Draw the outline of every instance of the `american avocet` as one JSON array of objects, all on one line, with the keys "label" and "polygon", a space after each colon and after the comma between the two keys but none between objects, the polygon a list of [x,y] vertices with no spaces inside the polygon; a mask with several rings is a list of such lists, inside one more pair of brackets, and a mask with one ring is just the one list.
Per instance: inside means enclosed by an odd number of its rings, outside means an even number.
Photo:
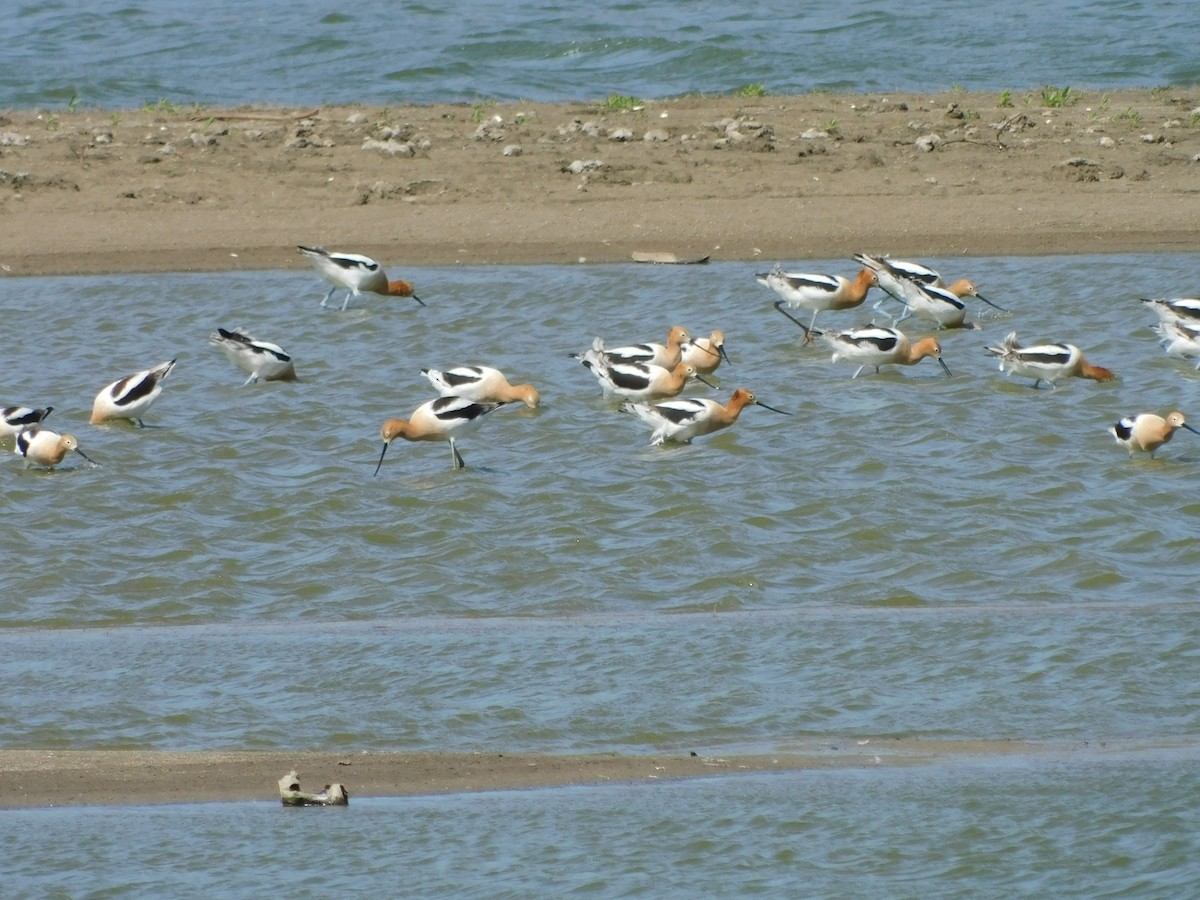
[{"label": "american avocet", "polygon": [[622,405],[622,410],[634,413],[653,428],[652,445],[660,445],[667,440],[682,443],[690,443],[694,437],[708,434],[728,427],[734,424],[745,407],[752,404],[786,415],[791,414],[759,402],[749,390],[738,388],[725,404],[705,398],[669,400],[659,404],[641,403],[627,403]]},{"label": "american avocet", "polygon": [[28,464],[51,468],[61,463],[68,451],[74,451],[94,466],[98,465],[79,449],[77,440],[73,435],[57,433],[43,427],[39,424],[34,424],[23,430],[17,435],[15,452],[25,458]]},{"label": "american avocet", "polygon": [[502,403],[521,401],[531,408],[537,408],[540,403],[540,394],[532,384],[511,385],[501,371],[494,368],[482,366],[462,366],[443,371],[432,369],[422,369],[420,373],[429,380],[442,396],[459,396],[478,402]]},{"label": "american avocet", "polygon": [[[870,288],[878,284],[878,275],[871,269],[865,266],[853,280],[837,275],[784,272],[778,263],[770,272],[756,274],[756,280],[771,289],[782,298],[774,304],[778,310],[805,330],[807,336],[811,338],[817,315],[821,310],[842,310],[857,307],[864,301]],[[806,325],[785,311],[784,307],[804,309],[813,313],[812,320]]]},{"label": "american avocet", "polygon": [[985,347],[988,353],[999,358],[999,367],[1002,372],[1035,378],[1034,389],[1044,380],[1052,386],[1061,379],[1067,377],[1077,377],[1100,381],[1108,381],[1116,376],[1107,368],[1091,365],[1077,346],[1065,343],[1046,344],[1027,347],[1022,347],[1017,340],[1016,332],[1011,332],[1005,339],[1002,345]]},{"label": "american avocet", "polygon": [[388,447],[394,439],[399,438],[412,442],[421,441],[448,441],[452,452],[452,469],[462,469],[465,464],[456,446],[457,437],[477,426],[485,415],[500,407],[502,403],[481,403],[457,396],[444,396],[425,403],[415,409],[408,420],[389,419],[382,425],[381,434],[384,442],[375,473],[377,475]]},{"label": "american avocet", "polygon": [[959,281],[948,287],[918,283],[911,283],[905,297],[906,310],[900,317],[900,321],[907,317],[910,313],[935,323],[941,328],[958,328],[970,330],[978,328],[977,324],[966,320],[967,307],[962,298],[974,291],[974,285],[965,279]]},{"label": "american avocet", "polygon": [[209,336],[210,345],[219,348],[236,367],[249,375],[244,385],[259,381],[293,381],[297,379],[292,358],[277,344],[257,340],[243,330],[228,330],[220,328]]},{"label": "american avocet", "polygon": [[878,275],[880,288],[897,299],[902,299],[898,294],[902,293],[904,281],[940,285],[944,284],[940,273],[924,264],[910,261],[893,259],[885,255],[877,257],[859,253],[851,257],[861,265],[873,269]]},{"label": "american avocet", "polygon": [[17,434],[28,427],[41,422],[52,412],[53,407],[39,408],[34,408],[23,406],[14,406],[0,409],[0,437],[9,437]]},{"label": "american avocet", "polygon": [[863,254],[856,254],[853,260],[876,271],[881,289],[890,296],[906,305],[911,305],[908,298],[913,295],[919,305],[923,300],[914,290],[913,285],[925,285],[945,289],[960,299],[964,297],[973,297],[1004,312],[1009,311],[981,295],[970,280],[964,278],[948,284],[937,271],[921,263],[892,259],[888,257],[874,257]]},{"label": "american avocet", "polygon": [[859,368],[851,378],[856,378],[865,369],[872,366],[878,374],[880,366],[891,364],[912,365],[927,357],[935,358],[949,377],[950,371],[941,356],[942,349],[940,343],[932,336],[913,342],[898,329],[873,324],[840,332],[824,332],[822,337],[833,351],[832,363],[843,359],[859,364]]},{"label": "american avocet", "polygon": [[[1200,358],[1200,324],[1190,325],[1181,321],[1169,320],[1164,320],[1151,327],[1159,335],[1159,339],[1168,355],[1185,358]],[[1199,361],[1196,368],[1200,368]]]},{"label": "american avocet", "polygon": [[1200,327],[1200,298],[1170,298],[1144,299],[1140,300],[1149,306],[1162,321],[1178,321]]},{"label": "american avocet", "polygon": [[104,388],[95,398],[90,423],[96,424],[115,419],[129,419],[144,427],[141,417],[162,391],[162,383],[177,362],[173,359],[150,369],[138,372],[120,379]]},{"label": "american avocet", "polygon": [[714,329],[709,338],[701,337],[693,338],[683,345],[682,352],[682,360],[696,368],[698,374],[705,375],[710,374],[718,368],[722,360],[731,364],[725,349],[725,336],[722,330]]},{"label": "american avocet", "polygon": [[602,354],[591,355],[585,354],[581,362],[590,369],[597,378],[605,395],[617,395],[634,400],[653,400],[673,397],[681,393],[689,379],[696,378],[713,387],[699,375],[694,366],[682,362],[672,370],[660,366],[637,363],[612,363]]},{"label": "american avocet", "polygon": [[389,280],[382,266],[370,257],[353,253],[330,252],[318,247],[298,246],[299,252],[309,258],[320,275],[334,285],[320,304],[323,309],[337,290],[344,289],[348,292],[341,309],[345,311],[352,296],[357,297],[364,292],[387,296],[410,297],[422,306],[426,306],[415,293],[412,285],[403,279]]},{"label": "american avocet", "polygon": [[602,353],[613,363],[640,363],[656,365],[670,369],[678,365],[682,356],[682,345],[691,339],[687,328],[678,325],[671,328],[665,344],[651,342],[607,348],[601,339],[595,339],[592,349]]},{"label": "american avocet", "polygon": [[1170,441],[1175,431],[1181,427],[1200,435],[1200,431],[1187,424],[1183,412],[1173,411],[1165,419],[1157,414],[1145,413],[1123,418],[1107,431],[1132,454],[1136,452],[1148,452],[1152,458],[1155,451],[1164,444]]}]

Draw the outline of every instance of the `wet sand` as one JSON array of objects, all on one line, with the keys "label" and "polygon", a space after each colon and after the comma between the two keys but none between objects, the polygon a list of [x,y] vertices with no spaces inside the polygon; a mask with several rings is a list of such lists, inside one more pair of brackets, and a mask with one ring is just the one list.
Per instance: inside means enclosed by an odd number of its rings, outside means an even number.
[{"label": "wet sand", "polygon": [[834,768],[920,765],[939,760],[1087,751],[1081,746],[1045,746],[1016,741],[905,741],[890,739],[828,740],[805,752],[747,755],[728,754],[630,755],[605,754],[561,755],[492,753],[338,753],[327,752],[0,750],[0,807],[50,807],[104,804],[151,804],[201,802],[279,801],[277,780],[295,769],[303,791],[315,792],[333,781],[344,785],[352,798],[372,796],[430,795],[463,792],[636,782]]}]

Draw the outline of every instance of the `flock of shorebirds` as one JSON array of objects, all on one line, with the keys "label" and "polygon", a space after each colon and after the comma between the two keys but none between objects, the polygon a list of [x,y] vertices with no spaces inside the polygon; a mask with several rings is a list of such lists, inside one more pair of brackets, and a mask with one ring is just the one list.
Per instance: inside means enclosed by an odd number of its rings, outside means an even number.
[{"label": "flock of shorebirds", "polygon": [[[858,254],[854,258],[862,267],[855,277],[785,271],[779,266],[755,278],[780,296],[774,307],[804,330],[806,341],[822,340],[832,351],[832,361],[845,360],[859,365],[852,378],[885,365],[913,365],[930,356],[950,375],[936,336],[912,341],[896,326],[911,315],[934,323],[937,328],[972,328],[964,298],[973,298],[1004,310],[980,294],[968,278],[948,283],[934,270],[919,263]],[[622,410],[633,413],[650,427],[654,446],[669,441],[683,443],[734,425],[745,408],[753,404],[789,416],[740,387],[725,401],[677,397],[693,378],[704,382],[727,359],[723,331],[715,330],[707,337],[693,337],[684,326],[673,326],[665,341],[610,347],[597,337],[589,350],[571,355],[595,374],[604,395],[623,398]],[[463,366],[444,371],[421,370],[441,396],[417,407],[407,419],[388,419],[381,428],[383,443],[375,474],[393,440],[448,442],[455,470],[465,465],[455,441],[501,405],[519,402],[536,409],[540,393],[530,384],[512,385],[500,370],[483,366]],[[986,348],[1006,374],[1034,378],[1034,388],[1072,376],[1104,382],[1116,376],[1109,369],[1091,364],[1077,346],[1065,342],[1022,347],[1013,331],[999,345]],[[382,266],[370,257],[299,245],[298,250],[332,286],[320,305],[325,308],[338,290],[347,291],[341,310],[364,293],[410,298],[424,307],[409,281],[388,278]],[[73,450],[94,466],[73,435],[51,431],[41,423],[54,408],[20,407],[0,408],[0,437],[15,437],[15,451],[31,465],[53,469]],[[91,425],[124,418],[140,425],[176,362],[171,360],[108,384],[94,399]],[[220,328],[209,339],[251,382],[297,379],[292,359],[280,346],[239,331]],[[1158,317],[1156,331],[1169,354],[1200,359],[1200,298],[1143,299]],[[1107,430],[1131,452],[1155,453],[1180,427],[1198,433],[1177,410],[1164,417],[1150,412],[1122,418]],[[890,326],[872,324],[839,331],[817,331],[816,320],[820,312],[861,307],[873,287],[885,294],[874,306],[878,312],[889,298],[902,306]],[[799,308],[813,314],[807,323],[788,312]]]},{"label": "flock of shorebirds", "polygon": [[[947,284],[938,272],[919,263],[858,254],[853,258],[863,266],[854,279],[833,275],[784,272],[779,266],[755,278],[780,296],[775,307],[804,330],[808,339],[820,337],[833,349],[833,362],[843,359],[860,364],[853,378],[868,368],[891,364],[912,365],[929,356],[936,359],[949,376],[949,369],[941,357],[941,343],[932,336],[913,342],[895,326],[910,314],[931,321],[939,328],[972,328],[964,298],[976,298],[998,309],[1004,309],[983,297],[968,278]],[[985,351],[997,358],[1002,373],[1033,378],[1035,390],[1044,382],[1053,388],[1062,378],[1076,377],[1106,382],[1116,376],[1110,369],[1089,363],[1080,348],[1068,342],[1022,346],[1012,331],[999,346],[988,346]],[[1200,359],[1200,298],[1159,299],[1142,299],[1160,319],[1155,329],[1169,354]],[[1155,453],[1180,427],[1199,434],[1186,420],[1183,413],[1175,410],[1164,417],[1154,413],[1142,413],[1120,419],[1107,430],[1131,453]],[[818,312],[859,307],[874,286],[904,307],[890,327],[872,324],[844,331],[820,332],[815,327]],[[813,315],[807,325],[787,312],[787,308],[808,310]]]}]

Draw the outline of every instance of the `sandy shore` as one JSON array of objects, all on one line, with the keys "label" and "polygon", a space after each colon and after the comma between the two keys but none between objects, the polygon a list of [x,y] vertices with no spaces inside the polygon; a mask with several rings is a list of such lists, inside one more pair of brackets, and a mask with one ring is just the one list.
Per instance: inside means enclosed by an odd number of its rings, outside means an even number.
[{"label": "sandy shore", "polygon": [[1065,107],[1047,108],[1040,93],[1017,95],[1004,107],[999,95],[977,94],[686,98],[645,102],[624,111],[599,103],[251,110],[177,109],[8,111],[0,115],[0,272],[17,275],[303,267],[293,245],[304,243],[369,253],[389,266],[627,261],[635,250],[724,259],[797,261],[866,251],[907,257],[1196,250],[1200,219],[1195,197],[1200,168],[1200,93],[1182,89],[1157,91],[1081,92]]},{"label": "sandy shore", "polygon": [[834,768],[919,765],[949,759],[1095,752],[1083,745],[1038,745],[1015,741],[931,741],[880,739],[829,741],[806,752],[763,755],[558,755],[491,753],[375,753],[202,751],[186,752],[55,750],[0,750],[0,808],[200,802],[279,801],[277,780],[295,769],[304,791],[319,791],[326,783],[341,782],[353,797],[421,795],[588,784],[592,785]]},{"label": "sandy shore", "polygon": [[[1163,91],[1084,92],[1062,108],[1047,108],[1038,92],[1011,98],[979,94],[685,98],[616,109],[602,103],[367,108],[271,109],[11,110],[0,113],[0,274],[10,276],[306,267],[293,248],[301,243],[368,253],[402,276],[405,266],[629,261],[633,252],[656,251],[717,260],[801,261],[807,258],[845,258],[860,250],[906,257],[1199,250],[1200,94],[1173,88]],[[732,758],[582,756],[0,750],[0,806],[275,799],[275,780],[295,767],[307,788],[341,780],[355,797],[683,777],[834,765],[875,765],[876,746],[806,755]],[[960,752],[1022,752],[1021,745],[908,746],[891,744],[881,762],[901,762]]]}]

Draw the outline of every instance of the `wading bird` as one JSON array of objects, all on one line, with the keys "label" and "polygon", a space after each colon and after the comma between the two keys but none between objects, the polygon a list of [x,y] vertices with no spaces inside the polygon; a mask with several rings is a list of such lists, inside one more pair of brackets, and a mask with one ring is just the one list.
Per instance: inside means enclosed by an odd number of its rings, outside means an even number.
[{"label": "wading bird", "polygon": [[173,359],[150,369],[138,372],[120,379],[104,388],[95,398],[90,423],[97,424],[116,419],[129,419],[144,427],[141,417],[162,392],[162,383],[177,362]]},{"label": "wading bird", "polygon": [[410,297],[422,306],[426,306],[415,293],[412,284],[402,279],[389,280],[387,274],[379,263],[367,256],[352,253],[330,252],[318,247],[298,246],[299,252],[309,258],[319,274],[333,286],[320,304],[323,309],[338,289],[345,289],[348,293],[340,310],[345,311],[351,298],[358,297],[365,292],[387,296]]},{"label": "wading bird", "polygon": [[462,469],[465,464],[456,446],[456,439],[464,433],[477,427],[484,416],[500,407],[501,403],[481,403],[457,396],[445,396],[425,403],[415,409],[408,420],[389,419],[382,425],[381,434],[384,442],[375,472],[377,476],[387,450],[393,440],[399,438],[412,442],[421,441],[445,441],[449,443],[452,453],[452,469]]}]

